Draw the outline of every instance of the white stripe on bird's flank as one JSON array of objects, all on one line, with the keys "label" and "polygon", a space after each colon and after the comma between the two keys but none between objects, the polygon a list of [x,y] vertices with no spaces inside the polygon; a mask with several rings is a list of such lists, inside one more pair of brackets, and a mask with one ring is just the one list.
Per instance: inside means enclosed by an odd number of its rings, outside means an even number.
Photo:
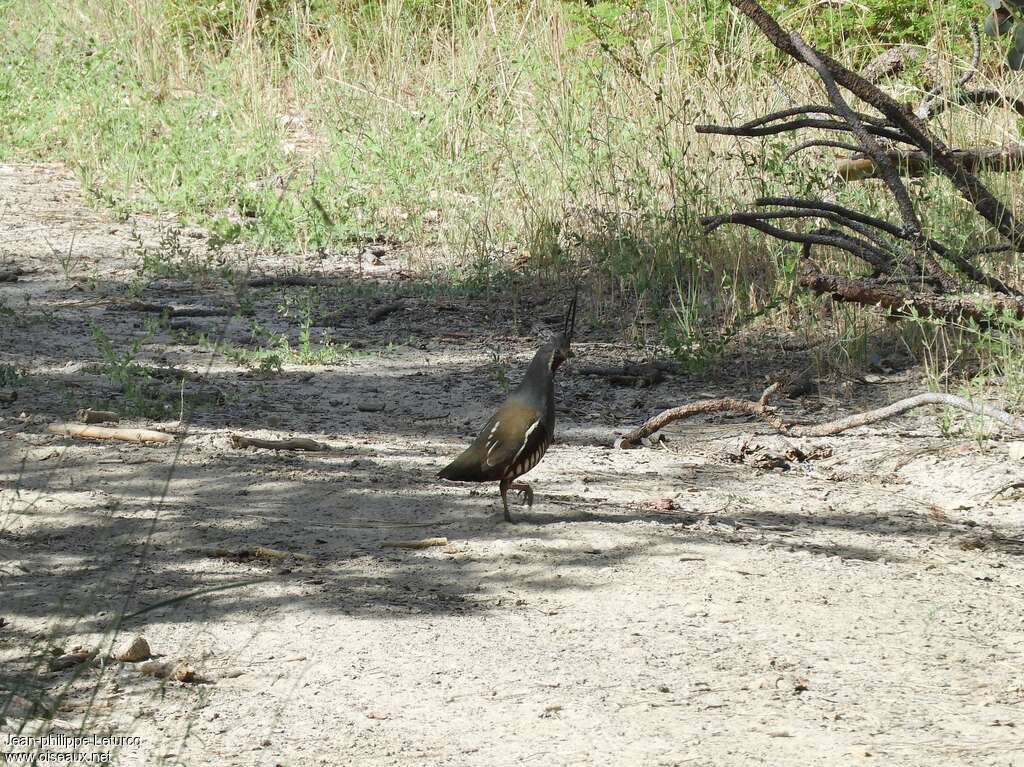
[{"label": "white stripe on bird's flank", "polygon": [[492,464],[486,459],[489,458],[492,452],[501,445],[501,441],[498,439],[493,439],[495,434],[500,426],[500,421],[497,421],[492,428],[488,436],[488,449],[485,458],[486,465],[491,466]]},{"label": "white stripe on bird's flank", "polygon": [[541,425],[541,420],[539,419],[533,423],[526,432],[523,439],[523,444],[513,457],[512,462],[513,463],[518,459],[521,454],[526,448],[529,442],[529,438],[533,431]]}]

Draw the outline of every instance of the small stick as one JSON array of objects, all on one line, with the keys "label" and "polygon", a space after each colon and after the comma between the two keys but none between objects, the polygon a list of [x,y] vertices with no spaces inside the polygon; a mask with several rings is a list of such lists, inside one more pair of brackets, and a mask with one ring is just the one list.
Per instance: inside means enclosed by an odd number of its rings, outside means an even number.
[{"label": "small stick", "polygon": [[774,384],[765,391],[757,402],[729,398],[703,401],[665,410],[650,419],[637,429],[615,440],[614,447],[622,449],[629,449],[637,446],[640,442],[674,421],[705,413],[726,412],[752,415],[765,421],[784,434],[796,437],[810,437],[829,436],[858,427],[885,420],[925,405],[945,405],[990,418],[1024,434],[1024,420],[995,407],[970,401],[955,395],[940,393],[925,393],[899,400],[887,406],[822,424],[797,425],[786,423],[768,401],[779,385]]},{"label": "small stick", "polygon": [[153,430],[134,428],[109,428],[84,424],[54,423],[47,426],[47,431],[52,434],[63,436],[91,439],[101,439],[114,440],[138,443],[169,443],[174,441],[173,435]]},{"label": "small stick", "polygon": [[114,305],[114,307],[125,311],[132,311],[163,314],[174,318],[189,317],[208,317],[225,316],[229,314],[229,310],[225,308],[196,306],[176,306],[139,301],[133,301]]},{"label": "small stick", "polygon": [[295,438],[283,440],[268,440],[243,436],[238,434],[231,434],[232,445],[237,448],[243,448],[250,447],[276,450],[327,451],[332,449],[330,445],[307,438]]},{"label": "small stick", "polygon": [[119,417],[118,413],[111,411],[94,410],[89,408],[79,410],[76,416],[79,420],[86,424],[92,424],[108,422],[109,423],[119,423]]},{"label": "small stick", "polygon": [[400,300],[380,306],[375,309],[369,314],[368,319],[369,324],[376,324],[391,314],[406,308],[406,303],[404,299]]},{"label": "small stick", "polygon": [[205,551],[206,555],[212,557],[242,559],[282,559],[293,558],[305,561],[315,560],[313,556],[305,553],[291,552],[258,545],[252,548],[245,548],[234,550],[223,548],[215,548]]},{"label": "small stick", "polygon": [[385,548],[422,549],[431,547],[448,545],[449,541],[446,537],[437,537],[433,538],[427,538],[419,540],[390,540],[382,542],[381,546]]},{"label": "small stick", "polygon": [[0,391],[0,403],[7,404],[14,403],[17,399],[18,395],[17,390],[11,390],[7,391]]},{"label": "small stick", "polygon": [[338,285],[338,280],[333,278],[325,278],[292,274],[294,275],[285,275],[258,277],[249,279],[245,284],[250,288],[283,287],[322,286],[328,287]]}]

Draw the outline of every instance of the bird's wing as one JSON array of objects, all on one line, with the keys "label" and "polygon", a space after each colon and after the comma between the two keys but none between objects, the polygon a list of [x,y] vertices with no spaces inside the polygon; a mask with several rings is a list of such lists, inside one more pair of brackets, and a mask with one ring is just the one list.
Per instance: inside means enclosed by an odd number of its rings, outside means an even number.
[{"label": "bird's wing", "polygon": [[531,456],[548,439],[542,413],[535,409],[518,403],[511,403],[502,407],[488,423],[481,435],[481,467],[484,472],[500,467],[511,467]]}]

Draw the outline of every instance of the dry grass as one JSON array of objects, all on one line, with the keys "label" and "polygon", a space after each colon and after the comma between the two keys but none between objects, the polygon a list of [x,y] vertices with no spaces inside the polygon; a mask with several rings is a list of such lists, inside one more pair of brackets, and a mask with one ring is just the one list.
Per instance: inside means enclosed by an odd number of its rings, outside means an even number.
[{"label": "dry grass", "polygon": [[[828,151],[782,162],[792,137],[760,142],[694,134],[696,123],[734,123],[797,102],[822,101],[819,85],[808,71],[781,60],[751,26],[725,3],[686,2],[585,7],[555,2],[456,2],[446,5],[397,0],[367,6],[340,1],[79,0],[72,14],[26,12],[26,0],[8,0],[5,19],[21,69],[12,103],[28,103],[1,137],[9,152],[65,157],[104,203],[123,208],[167,208],[211,226],[223,236],[278,247],[327,250],[383,234],[414,243],[417,265],[436,271],[440,279],[484,287],[509,271],[546,282],[586,270],[622,331],[640,343],[661,340],[678,352],[702,357],[722,341],[717,328],[757,323],[815,325],[823,315],[791,304],[795,250],[736,228],[702,238],[697,220],[770,193],[819,194],[878,214],[891,214],[889,200],[875,183],[843,188],[828,176]],[[865,61],[880,50],[838,11],[791,4],[780,17],[846,60]],[[915,184],[923,215],[935,236],[955,243],[983,240],[988,234],[940,178]],[[1017,119],[993,109],[980,114],[953,107],[936,120],[937,130],[958,144],[1016,141]],[[919,3],[918,15],[932,15],[937,25],[927,45],[951,80],[967,65],[969,43],[943,3]],[[988,40],[978,84],[1015,88]],[[1020,209],[1021,186],[1013,176],[991,180],[996,190]],[[893,89],[911,101],[921,93],[921,75],[913,71]],[[995,256],[987,266],[997,272],[1020,272],[1015,261]],[[64,81],[45,78],[41,57],[50,55]],[[882,17],[888,3],[868,3]],[[653,327],[635,320],[655,315]]]}]

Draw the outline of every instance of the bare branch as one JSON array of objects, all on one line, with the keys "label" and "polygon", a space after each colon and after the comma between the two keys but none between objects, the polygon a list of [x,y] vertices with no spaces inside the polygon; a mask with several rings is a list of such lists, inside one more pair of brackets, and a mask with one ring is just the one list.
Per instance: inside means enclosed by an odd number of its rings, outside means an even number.
[{"label": "bare branch", "polygon": [[1024,420],[996,407],[968,400],[959,396],[942,393],[924,393],[902,399],[883,407],[857,414],[835,421],[818,424],[803,425],[787,423],[768,402],[776,388],[769,387],[757,402],[727,398],[701,401],[665,410],[651,418],[638,428],[614,441],[615,448],[632,449],[670,423],[699,415],[723,412],[752,415],[766,422],[783,434],[794,437],[812,437],[831,436],[855,428],[887,420],[919,407],[934,405],[951,407],[992,419],[1024,435]]},{"label": "bare branch", "polygon": [[[791,198],[770,197],[754,200],[757,206],[776,206],[824,211],[832,213],[854,222],[876,228],[902,240],[909,240],[911,235],[904,230],[886,221],[837,205],[820,201]],[[926,246],[939,256],[951,262],[968,278],[995,291],[1006,295],[1019,296],[1024,295],[1021,291],[1008,285],[997,278],[987,275],[971,262],[971,256],[989,252],[999,252],[1010,247],[1005,245],[987,246],[970,255],[957,253],[931,238],[925,238],[924,242]]]},{"label": "bare branch", "polygon": [[[851,132],[851,128],[846,123],[835,120],[827,120],[811,118],[802,118],[778,124],[749,128],[741,126],[697,125],[694,129],[696,133],[738,136],[747,137],[760,137],[794,131],[804,128],[814,128],[844,132]],[[894,129],[869,125],[866,129],[871,135],[906,144],[917,145],[911,139]]]},{"label": "bare branch", "polygon": [[865,279],[853,279],[824,274],[805,259],[804,270],[800,277],[800,285],[818,294],[829,295],[832,300],[882,308],[900,316],[918,315],[946,319],[957,320],[963,318],[972,320],[983,326],[991,325],[1000,313],[1006,313],[1017,319],[1024,319],[1024,300],[1012,296],[958,297],[927,295],[898,290],[877,280]]},{"label": "bare branch", "polygon": [[[988,171],[1005,173],[1024,170],[1024,145],[954,150],[952,154],[969,172]],[[902,176],[915,177],[925,176],[934,170],[932,158],[920,150],[887,151],[886,157],[889,162],[894,165]],[[840,161],[837,167],[837,172],[840,177],[849,182],[881,177],[874,160],[863,158]]]},{"label": "bare branch", "polygon": [[[934,159],[935,164],[979,213],[1019,249],[1024,251],[1024,227],[1020,226],[1008,208],[999,200],[971,173],[960,164],[947,146],[930,132],[922,120],[906,110],[905,106],[880,90],[865,78],[851,71],[827,55],[818,53],[819,60],[826,66],[836,83],[876,109],[923,151]],[[728,0],[731,4],[753,21],[777,48],[800,61],[804,59],[784,29],[754,0]]]},{"label": "bare branch", "polygon": [[869,243],[833,230],[817,230],[806,233],[797,233],[771,226],[759,218],[758,214],[737,212],[701,219],[705,234],[709,234],[724,224],[740,224],[757,230],[781,240],[808,245],[815,245],[838,248],[850,253],[874,267],[877,273],[887,273],[893,269],[895,265],[890,255],[880,250]]},{"label": "bare branch", "polygon": [[861,148],[857,145],[831,140],[819,139],[804,142],[792,148],[785,153],[783,157],[783,163],[796,154],[809,148],[824,147],[839,149],[861,154]]}]

